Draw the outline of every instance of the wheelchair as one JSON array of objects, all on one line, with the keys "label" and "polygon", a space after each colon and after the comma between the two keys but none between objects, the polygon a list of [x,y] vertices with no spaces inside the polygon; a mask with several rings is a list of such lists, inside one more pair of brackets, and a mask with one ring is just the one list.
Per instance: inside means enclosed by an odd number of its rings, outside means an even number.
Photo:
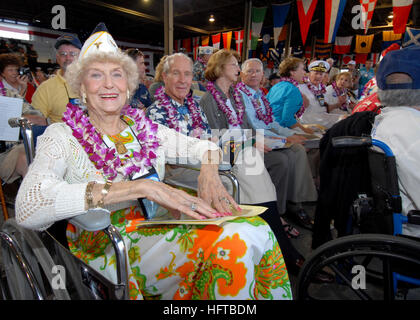
[{"label": "wheelchair", "polygon": [[[347,235],[339,237],[325,243],[313,251],[304,264],[299,274],[297,282],[297,299],[304,300],[342,299],[381,300],[420,299],[420,238],[402,235],[403,225],[407,223],[420,225],[420,212],[412,210],[405,216],[401,213],[402,209],[395,158],[390,148],[384,143],[370,137],[334,137],[331,142],[334,148],[368,147],[368,159],[371,177],[371,194],[361,194],[349,211]],[[334,283],[318,285],[314,281],[314,276],[321,270],[331,273],[335,278]],[[381,225],[377,234],[378,228],[372,233],[367,233],[374,224]]]},{"label": "wheelchair", "polygon": [[[128,254],[123,240],[117,229],[111,224],[110,212],[105,209],[99,211],[96,208],[94,213],[90,212],[69,219],[69,223],[88,231],[103,231],[110,240],[116,255],[116,267],[117,283],[113,283],[100,273],[72,254],[65,244],[56,237],[51,228],[41,232],[25,229],[19,226],[13,218],[6,219],[0,231],[1,254],[0,265],[0,299],[8,300],[129,300],[128,261]],[[29,165],[34,158],[36,141],[32,127],[25,118],[14,118],[9,120],[9,125],[20,128]],[[233,197],[239,201],[239,185],[229,166],[222,164],[219,168],[219,173],[227,176],[232,183],[234,192]],[[183,163],[184,167],[199,170],[199,166],[177,159],[168,159],[174,164]]]}]

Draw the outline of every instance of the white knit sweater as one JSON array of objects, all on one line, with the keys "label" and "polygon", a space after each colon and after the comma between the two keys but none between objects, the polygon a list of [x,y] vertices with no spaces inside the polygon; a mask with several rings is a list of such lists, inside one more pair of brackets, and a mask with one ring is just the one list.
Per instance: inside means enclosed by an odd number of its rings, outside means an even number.
[{"label": "white knit sweater", "polygon": [[[65,123],[57,123],[49,126],[43,135],[38,138],[35,158],[21,185],[17,196],[15,209],[17,222],[26,228],[39,230],[43,230],[52,225],[55,221],[73,217],[85,213],[85,194],[87,183],[94,180],[104,184],[104,178],[89,159],[87,154],[72,133],[70,128]],[[156,169],[162,181],[164,174],[165,157],[186,157],[199,161],[207,150],[219,150],[214,143],[188,137],[159,124],[157,134],[160,144],[157,153]],[[107,207],[111,211],[136,205],[137,201],[128,201]],[[118,175],[114,181],[123,181],[122,175]]]}]

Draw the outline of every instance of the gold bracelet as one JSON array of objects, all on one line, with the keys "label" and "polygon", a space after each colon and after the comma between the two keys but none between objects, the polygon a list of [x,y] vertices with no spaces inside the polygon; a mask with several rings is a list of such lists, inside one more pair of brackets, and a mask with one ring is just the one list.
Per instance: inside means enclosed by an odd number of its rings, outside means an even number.
[{"label": "gold bracelet", "polygon": [[88,183],[86,188],[85,199],[87,204],[87,208],[88,210],[94,207],[93,202],[93,195],[92,191],[94,186],[96,183],[96,181],[92,181]]},{"label": "gold bracelet", "polygon": [[112,181],[108,180],[107,180],[102,190],[101,191],[102,196],[101,201],[100,199],[96,205],[96,207],[103,207],[104,205],[104,200],[107,195],[108,194],[110,189],[112,185]]}]

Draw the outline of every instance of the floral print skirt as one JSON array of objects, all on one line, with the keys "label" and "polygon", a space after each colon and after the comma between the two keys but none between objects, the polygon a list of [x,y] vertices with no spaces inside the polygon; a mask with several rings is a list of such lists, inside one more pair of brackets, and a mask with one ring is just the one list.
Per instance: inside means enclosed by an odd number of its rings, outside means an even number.
[{"label": "floral print skirt", "polygon": [[[258,217],[236,219],[219,225],[158,225],[141,227],[127,234],[125,226],[132,220],[142,217],[140,209],[135,207],[114,211],[111,215],[112,224],[120,231],[126,246],[129,265],[129,294],[131,299],[162,299],[166,300],[179,299],[189,300],[222,299],[281,299],[288,300],[292,299],[291,287],[282,253],[273,233],[265,221]],[[67,237],[70,249],[75,255],[116,283],[116,267],[114,251],[108,237],[101,231],[95,232],[81,231],[69,223],[67,230]]]}]

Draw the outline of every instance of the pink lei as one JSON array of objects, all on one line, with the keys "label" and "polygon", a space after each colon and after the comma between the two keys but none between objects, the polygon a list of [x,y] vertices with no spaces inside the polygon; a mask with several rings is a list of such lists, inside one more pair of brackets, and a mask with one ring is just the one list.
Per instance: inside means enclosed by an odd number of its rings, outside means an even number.
[{"label": "pink lei", "polygon": [[343,103],[340,107],[341,110],[348,111],[349,103],[348,99],[347,98],[347,90],[346,88],[340,89],[337,85],[335,81],[332,82],[332,87],[334,90],[337,96],[338,97],[344,95],[346,96],[346,102]]},{"label": "pink lei", "polygon": [[[174,129],[179,132],[180,131],[179,122],[176,117],[178,111],[173,106],[165,92],[165,88],[163,87],[158,88],[156,92],[155,97],[159,104],[164,107],[168,116],[167,121],[170,128]],[[205,130],[204,121],[202,118],[198,107],[191,95],[186,98],[187,102],[187,106],[191,116],[192,120],[192,124],[193,130],[200,128]]]},{"label": "pink lei", "polygon": [[233,126],[237,126],[243,124],[243,119],[245,108],[241,100],[241,95],[238,89],[234,87],[233,96],[237,110],[236,113],[236,118],[233,114],[231,110],[227,105],[220,93],[215,87],[214,83],[208,80],[207,85],[207,89],[212,95],[216,101],[218,107],[226,116],[229,124]]},{"label": "pink lei", "polygon": [[262,109],[262,106],[259,105],[256,100],[252,98],[252,94],[251,93],[243,82],[239,82],[235,87],[243,92],[250,98],[254,108],[256,112],[257,118],[262,121],[267,125],[273,122],[273,116],[272,109],[269,102],[263,93],[261,97],[265,108],[265,113]]},{"label": "pink lei", "polygon": [[322,83],[320,83],[321,89],[316,88],[310,81],[306,76],[304,79],[304,81],[305,83],[311,92],[317,97],[326,93],[326,88],[324,84]]},{"label": "pink lei", "polygon": [[131,159],[127,154],[122,162],[120,157],[116,155],[115,148],[109,148],[105,146],[101,136],[92,124],[86,112],[77,106],[69,103],[62,119],[72,130],[72,134],[82,146],[97,169],[102,171],[105,176],[108,180],[113,180],[120,172],[124,177],[128,177],[135,172],[139,172],[146,168],[154,165],[156,160],[156,151],[159,146],[157,135],[156,135],[158,126],[145,116],[144,111],[139,109],[134,109],[127,105],[123,107],[121,114],[130,117],[134,122],[134,128],[137,133],[137,137],[141,148],[139,152],[133,151],[133,156]]}]

